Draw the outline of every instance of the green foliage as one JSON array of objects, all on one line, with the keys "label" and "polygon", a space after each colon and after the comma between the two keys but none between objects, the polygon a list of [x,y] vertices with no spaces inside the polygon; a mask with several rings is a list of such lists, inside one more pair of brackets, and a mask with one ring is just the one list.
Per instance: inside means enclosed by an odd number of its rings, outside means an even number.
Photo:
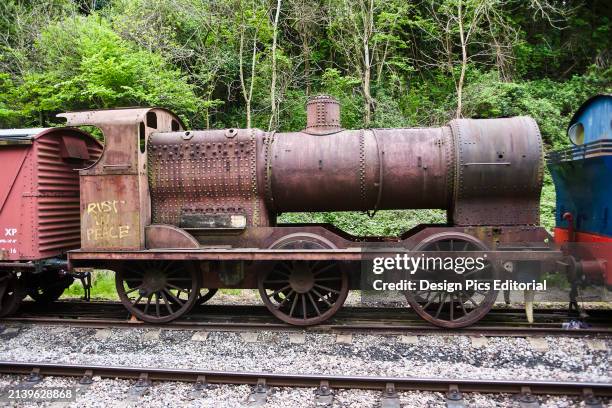
[{"label": "green foliage", "polygon": [[432,223],[444,224],[446,221],[446,215],[444,211],[436,210],[390,210],[386,211],[379,211],[372,217],[360,212],[339,212],[317,213],[292,213],[282,214],[277,221],[281,223],[327,223],[332,224],[346,232],[356,236],[366,236],[370,235],[381,236],[399,236],[417,225],[425,223]]},{"label": "green foliage", "polygon": [[121,106],[164,106],[186,115],[192,115],[202,107],[202,101],[195,95],[193,88],[179,70],[168,65],[162,56],[145,50],[138,49],[124,40],[112,30],[108,22],[94,15],[87,17],[79,17],[63,20],[47,27],[41,34],[39,41],[35,44],[36,54],[40,62],[40,68],[27,73],[12,93],[19,96],[12,101],[11,114],[30,119],[27,124],[31,125],[42,116],[53,122],[53,114],[62,111],[95,108],[107,108]]},{"label": "green foliage", "polygon": [[536,118],[545,143],[550,147],[557,148],[569,142],[566,136],[566,129],[570,119],[580,105],[592,95],[602,92],[609,92],[612,88],[612,69],[601,71],[594,68],[585,75],[573,77],[569,80],[562,83],[556,83],[550,79],[546,79],[518,82],[501,82],[495,72],[477,74],[472,82],[465,90],[465,95],[464,99],[465,107],[464,115],[468,117],[480,117],[485,118],[527,115]]},{"label": "green foliage", "polygon": [[[105,270],[95,270],[92,274],[92,282],[91,295],[93,299],[103,299],[118,300],[118,297],[115,285],[114,272]],[[83,287],[80,281],[76,280],[69,288],[67,288],[62,296],[64,298],[81,298],[84,294]]]},{"label": "green foliage", "polygon": [[[315,93],[328,93],[341,100],[343,128],[361,128],[369,111],[371,127],[434,126],[445,124],[457,114],[460,71],[465,68],[461,116],[489,118],[528,114],[537,120],[548,150],[568,144],[565,133],[570,117],[582,102],[594,94],[612,92],[610,57],[611,25],[607,1],[575,2],[496,0],[437,0],[424,2],[348,0],[282,1],[276,58],[278,120],[271,126],[283,131],[303,129],[305,122],[305,102]],[[194,128],[244,127],[247,113],[240,77],[241,63],[247,88],[253,83],[252,125],[268,130],[271,113],[272,44],[275,3],[267,0],[99,0],[94,3],[72,0],[43,0],[35,2],[8,0],[0,4],[0,127],[44,126],[59,123],[54,115],[62,111],[140,105],[159,105],[176,111]],[[445,222],[441,211],[392,211],[379,213],[373,220],[359,213],[285,214],[280,220],[330,222],[354,234],[398,235],[420,222]],[[542,223],[549,228],[553,225],[554,189],[547,175],[542,196]],[[464,33],[470,32],[463,61],[457,6],[461,5]],[[370,109],[365,108],[367,83],[372,99]],[[254,43],[255,71],[250,71]],[[240,55],[240,37],[244,48]]]}]

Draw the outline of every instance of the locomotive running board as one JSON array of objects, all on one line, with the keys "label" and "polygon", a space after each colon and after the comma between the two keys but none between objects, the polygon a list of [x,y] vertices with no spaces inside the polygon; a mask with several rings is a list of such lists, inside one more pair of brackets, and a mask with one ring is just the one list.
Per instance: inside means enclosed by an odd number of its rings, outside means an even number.
[{"label": "locomotive running board", "polygon": [[[68,253],[69,261],[102,260],[180,260],[203,261],[221,260],[230,261],[267,261],[290,260],[318,260],[359,261],[375,257],[394,256],[399,253],[411,257],[420,257],[424,255],[429,255],[437,257],[456,257],[458,252],[430,251],[405,251],[400,248],[368,249],[357,248],[316,250],[310,249],[294,249],[288,250],[243,248],[237,249],[207,248],[205,249],[156,249],[137,251],[89,251],[75,250]],[[522,250],[518,251],[461,251],[461,257],[478,257],[486,254],[487,259],[494,261],[557,261],[563,257],[562,252],[557,250],[539,250],[529,251]]]}]

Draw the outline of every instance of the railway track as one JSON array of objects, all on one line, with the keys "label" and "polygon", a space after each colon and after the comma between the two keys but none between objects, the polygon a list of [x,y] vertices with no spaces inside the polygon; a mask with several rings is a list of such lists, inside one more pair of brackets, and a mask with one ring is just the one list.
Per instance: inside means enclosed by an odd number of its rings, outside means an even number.
[{"label": "railway track", "polygon": [[267,309],[261,306],[206,305],[197,307],[186,317],[163,325],[148,324],[132,320],[119,302],[85,302],[61,301],[43,308],[33,303],[25,303],[19,315],[2,319],[0,323],[9,323],[57,325],[65,325],[100,328],[117,327],[134,327],[161,328],[171,330],[213,330],[222,331],[269,330],[325,332],[362,332],[384,334],[416,333],[421,334],[451,334],[493,336],[529,336],[544,335],[612,337],[612,314],[605,310],[590,310],[587,322],[590,327],[579,329],[564,329],[561,324],[577,319],[577,315],[569,314],[566,310],[552,309],[535,310],[535,324],[527,324],[522,309],[495,309],[477,324],[466,328],[449,330],[430,325],[405,308],[351,307],[345,307],[332,319],[324,324],[304,328],[293,326],[280,322],[268,314]]},{"label": "railway track", "polygon": [[[519,401],[525,403],[536,400],[532,395],[552,395],[583,396],[586,406],[601,406],[601,398],[612,398],[612,384],[593,382],[510,380],[485,380],[481,379],[362,376],[316,375],[219,371],[209,371],[185,369],[152,368],[59,364],[49,363],[0,361],[0,373],[15,375],[29,375],[23,383],[27,386],[40,383],[44,376],[76,377],[81,385],[91,384],[94,377],[138,380],[133,386],[141,392],[151,385],[151,381],[174,381],[195,383],[196,390],[204,390],[210,384],[254,385],[253,395],[261,400],[265,400],[269,387],[310,387],[317,388],[315,394],[317,399],[333,396],[333,389],[366,389],[383,391],[382,400],[387,399],[387,406],[399,406],[398,391],[429,391],[446,393],[447,401],[451,401],[460,407],[463,392],[493,393],[505,393],[516,394]],[[395,399],[398,405],[392,405]]]}]

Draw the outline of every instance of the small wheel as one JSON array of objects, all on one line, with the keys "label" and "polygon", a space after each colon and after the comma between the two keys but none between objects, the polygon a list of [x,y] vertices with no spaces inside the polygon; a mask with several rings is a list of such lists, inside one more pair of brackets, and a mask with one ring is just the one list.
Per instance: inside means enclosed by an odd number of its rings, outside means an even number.
[{"label": "small wheel", "polygon": [[218,292],[218,288],[202,288],[201,287],[199,296],[197,301],[196,302],[197,305],[201,305],[205,303],[209,300]]},{"label": "small wheel", "polygon": [[192,308],[199,296],[199,276],[196,268],[190,263],[174,261],[143,261],[145,262],[123,263],[117,267],[115,273],[116,288],[121,301],[128,311],[141,320],[150,323],[164,323],[174,320],[188,312]]},{"label": "small wheel", "polygon": [[[412,308],[420,317],[435,325],[446,328],[459,328],[469,326],[484,317],[490,310],[497,299],[498,291],[492,288],[492,283],[490,290],[457,290],[453,291],[437,290],[420,290],[403,293]],[[491,262],[485,260],[483,269],[471,268],[460,275],[452,270],[434,269],[422,269],[417,271],[412,279],[417,281],[422,280],[451,283],[458,282],[463,283],[468,278],[482,282],[487,282],[491,283],[496,276],[496,269]],[[487,247],[483,243],[467,234],[457,233],[441,233],[430,238],[417,246],[414,251],[447,251],[451,252],[472,251],[486,251]]]},{"label": "small wheel", "polygon": [[44,284],[40,284],[35,287],[31,287],[27,289],[27,294],[39,304],[47,304],[58,300],[64,292],[75,280],[70,276],[66,276],[59,279],[55,282]]},{"label": "small wheel", "polygon": [[0,317],[8,316],[15,313],[18,309],[22,300],[25,296],[25,292],[21,281],[14,273],[5,271],[0,271]]}]

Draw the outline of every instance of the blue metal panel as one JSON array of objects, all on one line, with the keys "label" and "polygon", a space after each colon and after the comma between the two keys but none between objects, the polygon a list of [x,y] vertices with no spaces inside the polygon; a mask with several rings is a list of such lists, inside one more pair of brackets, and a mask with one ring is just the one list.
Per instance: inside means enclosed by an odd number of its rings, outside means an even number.
[{"label": "blue metal panel", "polygon": [[566,212],[571,212],[574,216],[576,230],[579,231],[612,236],[612,155],[606,154],[587,158],[562,161],[549,162],[549,166],[556,188],[556,226],[568,228],[567,222],[562,219],[562,215]]},{"label": "blue metal panel", "polygon": [[569,130],[574,125],[582,124],[584,133],[584,144],[590,143],[599,140],[612,139],[612,95],[596,95],[585,102],[572,117]]}]

